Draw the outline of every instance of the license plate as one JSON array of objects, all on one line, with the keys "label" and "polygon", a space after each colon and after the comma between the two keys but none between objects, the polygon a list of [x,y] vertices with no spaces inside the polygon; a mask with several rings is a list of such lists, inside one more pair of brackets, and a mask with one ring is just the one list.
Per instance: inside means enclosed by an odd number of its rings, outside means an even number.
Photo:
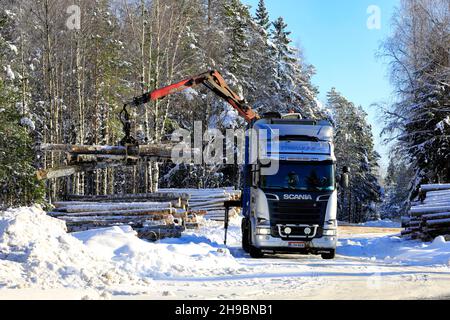
[{"label": "license plate", "polygon": [[298,248],[306,248],[306,243],[304,242],[289,242],[289,247]]}]

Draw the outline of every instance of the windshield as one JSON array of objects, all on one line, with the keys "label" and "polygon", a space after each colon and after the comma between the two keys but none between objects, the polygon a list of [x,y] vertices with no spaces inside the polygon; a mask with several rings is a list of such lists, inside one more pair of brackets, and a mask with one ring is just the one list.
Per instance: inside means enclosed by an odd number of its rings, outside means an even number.
[{"label": "windshield", "polygon": [[279,171],[276,175],[270,176],[261,176],[261,188],[266,189],[294,190],[305,191],[333,191],[335,187],[334,165],[330,162],[298,163],[282,163],[280,165]]}]

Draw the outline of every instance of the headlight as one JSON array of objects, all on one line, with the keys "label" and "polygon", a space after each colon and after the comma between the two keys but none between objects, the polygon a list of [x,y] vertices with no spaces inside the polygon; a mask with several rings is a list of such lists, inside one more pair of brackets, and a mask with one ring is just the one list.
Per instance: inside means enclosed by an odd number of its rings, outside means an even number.
[{"label": "headlight", "polygon": [[336,236],[337,232],[336,230],[323,230],[323,235],[326,236]]},{"label": "headlight", "polygon": [[257,235],[270,235],[271,233],[271,232],[270,228],[267,228],[257,227],[256,230]]}]

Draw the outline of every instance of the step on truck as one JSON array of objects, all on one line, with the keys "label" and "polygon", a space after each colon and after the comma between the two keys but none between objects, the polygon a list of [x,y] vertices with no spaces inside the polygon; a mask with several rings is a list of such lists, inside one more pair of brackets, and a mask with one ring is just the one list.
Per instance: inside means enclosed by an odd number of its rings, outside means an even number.
[{"label": "step on truck", "polygon": [[[246,143],[245,185],[243,195],[242,248],[254,258],[261,258],[266,253],[320,254],[324,259],[334,259],[337,242],[337,194],[336,163],[333,141],[333,127],[328,121],[302,120],[300,115],[293,114],[283,115],[272,114],[255,122]],[[266,144],[266,154],[260,154],[256,161],[250,161],[248,154],[261,149],[261,144]],[[262,139],[261,131],[268,132],[271,140],[277,140],[277,150],[272,146],[276,143]],[[347,168],[340,183],[345,187],[348,183]],[[278,167],[277,172],[268,172],[270,167]],[[256,139],[251,135],[258,135]],[[275,166],[274,161],[278,162]]]}]

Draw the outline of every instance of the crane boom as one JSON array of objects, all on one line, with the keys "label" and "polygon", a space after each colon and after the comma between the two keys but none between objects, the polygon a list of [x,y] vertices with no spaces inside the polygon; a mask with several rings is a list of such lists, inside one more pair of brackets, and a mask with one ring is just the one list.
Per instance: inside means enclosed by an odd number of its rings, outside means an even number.
[{"label": "crane boom", "polygon": [[187,89],[195,87],[202,84],[228,103],[248,122],[250,123],[260,118],[259,117],[256,112],[249,107],[246,102],[237,95],[227,84],[219,72],[214,70],[214,71],[205,72],[199,75],[165,87],[153,91],[145,94],[139,97],[134,98],[128,105],[133,106],[138,106],[153,101],[162,99],[172,94],[183,91]]}]

